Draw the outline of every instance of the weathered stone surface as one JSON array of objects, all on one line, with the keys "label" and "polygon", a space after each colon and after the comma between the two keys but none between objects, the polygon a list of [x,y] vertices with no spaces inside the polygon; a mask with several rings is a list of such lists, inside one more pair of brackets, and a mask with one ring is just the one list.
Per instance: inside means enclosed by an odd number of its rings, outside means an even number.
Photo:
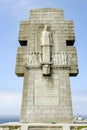
[{"label": "weathered stone surface", "polygon": [[[33,123],[35,122],[39,123],[40,122],[44,123],[55,122],[72,122],[72,107],[71,96],[70,85],[69,76],[76,76],[78,73],[78,68],[77,57],[76,48],[72,45],[74,45],[75,37],[74,32],[73,21],[68,21],[64,20],[63,11],[63,10],[54,9],[48,8],[42,8],[44,9],[39,9],[31,10],[30,13],[30,17],[29,21],[27,21],[21,22],[20,26],[19,35],[19,40],[21,47],[19,47],[17,52],[16,69],[16,74],[19,76],[24,76],[23,98],[22,103],[21,118],[21,122],[29,122]],[[46,28],[50,28],[48,29],[46,31]]]}]

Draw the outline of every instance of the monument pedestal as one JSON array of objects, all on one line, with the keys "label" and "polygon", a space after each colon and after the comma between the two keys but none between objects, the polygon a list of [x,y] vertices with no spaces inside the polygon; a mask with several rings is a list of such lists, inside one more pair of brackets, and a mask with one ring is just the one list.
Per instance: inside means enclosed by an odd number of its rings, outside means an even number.
[{"label": "monument pedestal", "polygon": [[62,123],[52,124],[48,123],[50,124],[46,123],[47,124],[43,123],[19,123],[15,122],[17,123],[13,122],[12,123],[0,124],[0,130],[87,130],[87,123],[85,124],[70,124],[68,123],[64,124]]}]

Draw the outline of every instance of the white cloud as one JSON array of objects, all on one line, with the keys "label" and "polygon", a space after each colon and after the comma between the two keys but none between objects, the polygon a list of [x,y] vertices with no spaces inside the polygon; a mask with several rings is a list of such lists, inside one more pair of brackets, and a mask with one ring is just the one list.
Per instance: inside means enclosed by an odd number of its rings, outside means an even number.
[{"label": "white cloud", "polygon": [[20,0],[22,1],[15,0],[9,1],[11,0],[4,0],[1,2],[0,3],[2,9],[5,13],[9,13],[13,15],[18,15],[16,16],[20,15],[24,15],[25,14],[26,16],[27,11],[28,13],[30,9],[39,8],[49,5],[48,3],[50,2],[45,1],[47,0],[43,1],[43,5],[41,0]]},{"label": "white cloud", "polygon": [[[5,116],[20,115],[21,107],[21,103],[22,101],[21,96],[22,98],[22,93],[16,92],[2,92],[4,91],[0,92],[0,116],[4,116],[3,115]],[[82,115],[86,115],[87,113],[87,95],[85,94],[86,95],[82,94],[78,94],[80,95],[74,95],[72,96],[73,106],[73,113],[76,114],[78,113]]]},{"label": "white cloud", "polygon": [[20,0],[22,1],[15,0],[9,1],[11,0],[3,0],[2,2],[0,1],[1,8],[0,9],[1,11],[2,9],[2,12],[8,15],[8,14],[13,15],[19,15],[20,13],[20,15],[28,9],[28,0]]},{"label": "white cloud", "polygon": [[7,0],[2,0],[1,2],[0,0],[0,4],[4,5],[7,4],[8,5],[9,4],[13,4],[18,2],[18,0],[11,0],[13,1]]},{"label": "white cloud", "polygon": [[87,95],[77,95],[73,96],[74,103],[75,102],[87,102]]},{"label": "white cloud", "polygon": [[[17,13],[20,12],[22,13],[26,11],[28,7],[28,2],[24,0],[22,0],[17,2],[13,5],[12,10],[13,8],[13,13]],[[23,12],[21,12],[21,11],[22,11]]]},{"label": "white cloud", "polygon": [[76,114],[78,113],[82,115],[87,115],[87,95],[85,94],[80,94],[78,95],[73,95],[72,97],[73,109],[73,113]]},{"label": "white cloud", "polygon": [[12,92],[0,92],[0,116],[10,116],[19,115],[20,114],[21,102],[21,94],[20,93]]}]

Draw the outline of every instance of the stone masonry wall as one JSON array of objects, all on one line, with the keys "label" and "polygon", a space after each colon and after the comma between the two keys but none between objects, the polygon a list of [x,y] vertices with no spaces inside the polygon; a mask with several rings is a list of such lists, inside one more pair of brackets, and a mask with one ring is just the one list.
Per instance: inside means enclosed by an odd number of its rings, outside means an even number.
[{"label": "stone masonry wall", "polygon": [[72,119],[72,112],[71,95],[70,90],[69,77],[68,70],[57,70],[56,68],[54,69],[53,70],[51,77],[43,77],[41,69],[33,68],[30,70],[31,69],[26,69],[25,78],[24,76],[25,81],[24,82],[23,99],[22,110],[22,114],[21,121],[24,122],[45,122],[43,123],[52,122],[70,122]]}]

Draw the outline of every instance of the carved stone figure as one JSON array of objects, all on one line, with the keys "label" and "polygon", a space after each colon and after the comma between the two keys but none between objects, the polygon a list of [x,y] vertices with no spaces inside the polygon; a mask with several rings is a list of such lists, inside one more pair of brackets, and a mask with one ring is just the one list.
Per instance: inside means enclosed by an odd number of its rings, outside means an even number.
[{"label": "carved stone figure", "polygon": [[41,43],[42,47],[44,45],[51,45],[52,43],[52,34],[49,30],[49,26],[48,25],[44,25],[44,28],[42,32]]},{"label": "carved stone figure", "polygon": [[50,75],[51,74],[50,69],[51,58],[51,54],[52,40],[52,35],[50,29],[49,31],[49,26],[48,25],[44,25],[44,28],[42,32],[41,40],[42,52],[43,58],[42,62],[43,66],[43,74],[46,75]]}]

